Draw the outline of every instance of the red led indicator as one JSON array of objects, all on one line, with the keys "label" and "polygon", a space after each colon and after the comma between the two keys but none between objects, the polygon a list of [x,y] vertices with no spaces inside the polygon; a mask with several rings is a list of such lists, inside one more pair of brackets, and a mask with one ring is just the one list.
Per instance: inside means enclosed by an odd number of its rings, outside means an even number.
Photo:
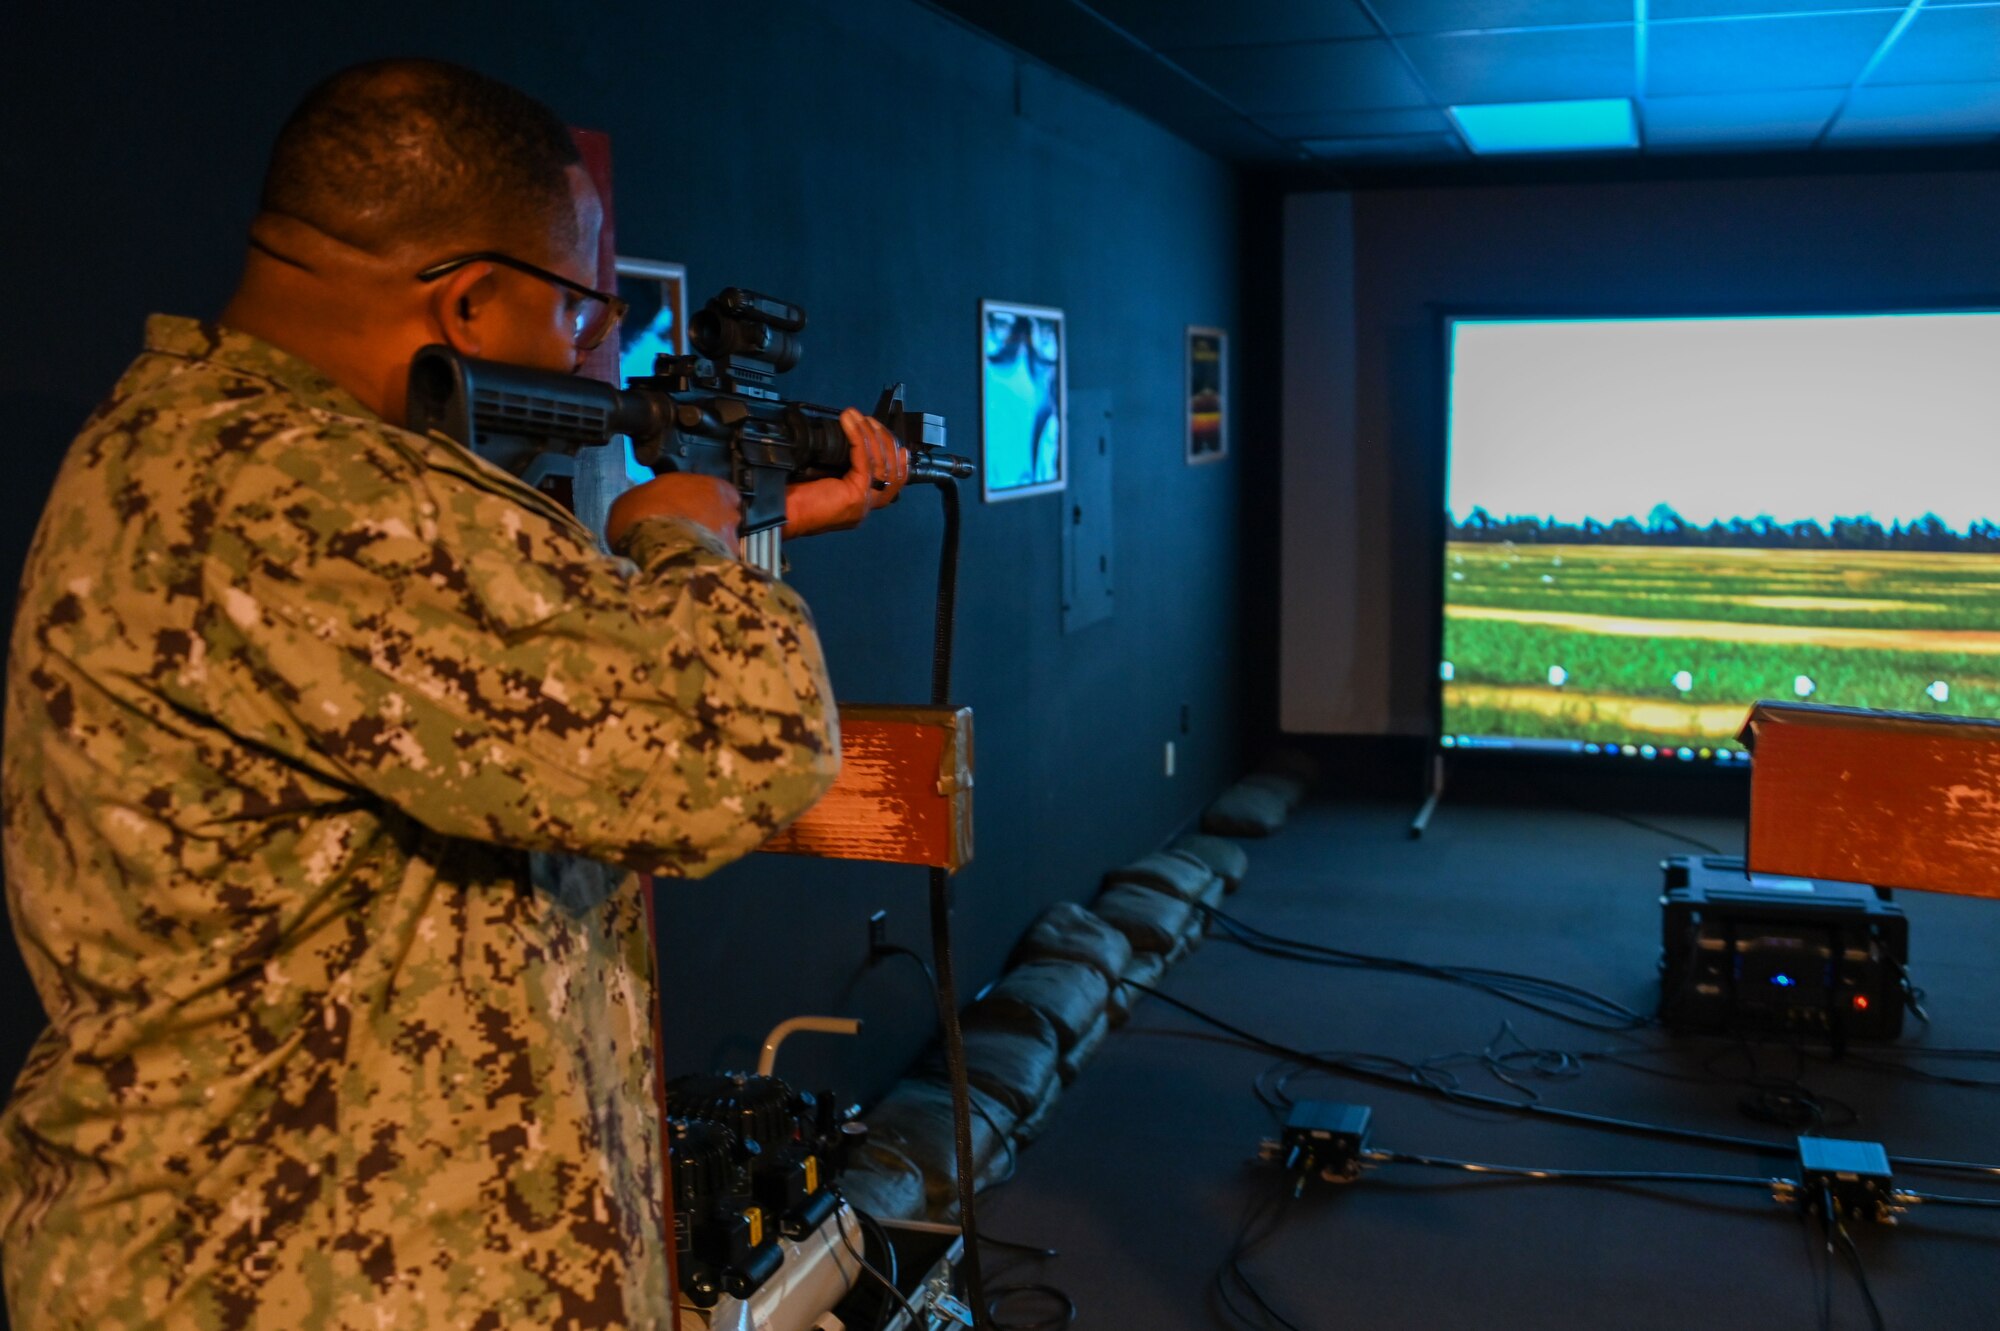
[{"label": "red led indicator", "polygon": [[1856,994],[1853,1000],[1853,1007],[1858,1011],[1864,1011],[1869,1007],[1869,1002],[1866,995]]}]

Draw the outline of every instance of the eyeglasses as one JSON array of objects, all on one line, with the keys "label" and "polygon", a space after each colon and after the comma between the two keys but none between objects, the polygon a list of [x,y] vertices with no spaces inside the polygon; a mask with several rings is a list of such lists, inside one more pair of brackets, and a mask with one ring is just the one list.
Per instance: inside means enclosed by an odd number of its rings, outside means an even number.
[{"label": "eyeglasses", "polygon": [[583,298],[572,316],[572,337],[577,350],[590,351],[601,345],[627,313],[628,303],[617,296],[593,289],[556,273],[498,251],[481,251],[449,258],[428,266],[416,274],[416,280],[427,283],[444,277],[472,263],[486,262],[509,268],[542,280]]}]

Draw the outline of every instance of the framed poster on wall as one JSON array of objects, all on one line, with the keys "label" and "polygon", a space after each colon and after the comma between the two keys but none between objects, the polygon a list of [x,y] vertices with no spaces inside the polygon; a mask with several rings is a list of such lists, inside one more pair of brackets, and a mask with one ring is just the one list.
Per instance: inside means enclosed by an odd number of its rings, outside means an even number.
[{"label": "framed poster on wall", "polygon": [[1227,455],[1227,333],[1220,328],[1189,326],[1186,330],[1186,462],[1194,464],[1217,461]]},{"label": "framed poster on wall", "polygon": [[1067,481],[1067,399],[1065,328],[1062,310],[985,299],[981,304],[982,492],[988,502],[1063,490]]},{"label": "framed poster on wall", "polygon": [[[687,272],[684,264],[618,256],[615,261],[618,294],[628,305],[618,332],[618,383],[624,387],[636,378],[652,375],[658,355],[687,354]],[[632,458],[629,441],[616,441],[624,456],[624,475],[632,485],[653,479],[653,472]]]},{"label": "framed poster on wall", "polygon": [[652,374],[655,357],[664,354],[687,354],[687,269],[681,264],[620,256],[616,259],[617,291],[629,306],[619,329],[619,373],[621,384]]}]

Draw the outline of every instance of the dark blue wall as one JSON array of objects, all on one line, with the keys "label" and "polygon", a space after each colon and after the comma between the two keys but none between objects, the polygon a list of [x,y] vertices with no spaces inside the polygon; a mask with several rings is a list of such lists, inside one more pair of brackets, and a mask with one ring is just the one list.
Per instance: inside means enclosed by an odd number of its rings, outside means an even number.
[{"label": "dark blue wall", "polygon": [[[0,71],[11,119],[1,402],[13,477],[0,501],[0,574],[10,588],[52,470],[72,430],[133,354],[146,311],[212,314],[230,290],[270,135],[314,79],[356,59],[407,53],[452,57],[523,86],[576,122],[612,133],[621,252],[688,263],[694,295],[741,283],[804,303],[814,322],[793,391],[814,401],[871,403],[885,378],[907,379],[916,405],[947,415],[961,450],[978,440],[977,303],[984,296],[1062,307],[1069,316],[1071,390],[1111,393],[1116,419],[1117,612],[1112,621],[1065,637],[1058,618],[1059,497],[967,507],[957,698],[978,713],[978,860],[958,885],[961,973],[968,988],[996,975],[1008,948],[1045,904],[1090,895],[1101,870],[1159,843],[1237,770],[1237,698],[1250,687],[1238,663],[1238,462],[1193,469],[1182,464],[1182,326],[1237,323],[1236,184],[1231,170],[1150,125],[909,0],[775,1],[742,7],[600,1],[562,6],[439,4],[49,7],[11,16]],[[759,859],[662,894],[673,1070],[749,1060],[768,1025],[805,1009],[868,1017],[862,1041],[800,1040],[785,1070],[863,1098],[878,1092],[930,1038],[930,1006],[914,967],[861,968],[868,912],[888,907],[893,940],[923,947],[923,872]],[[794,547],[795,580],[814,605],[840,694],[856,700],[923,700],[939,520],[933,495],[916,493],[857,533]],[[12,948],[0,957],[0,1076],[12,1074],[38,1021]],[[1162,744],[1180,740],[1180,776],[1162,776]]]}]

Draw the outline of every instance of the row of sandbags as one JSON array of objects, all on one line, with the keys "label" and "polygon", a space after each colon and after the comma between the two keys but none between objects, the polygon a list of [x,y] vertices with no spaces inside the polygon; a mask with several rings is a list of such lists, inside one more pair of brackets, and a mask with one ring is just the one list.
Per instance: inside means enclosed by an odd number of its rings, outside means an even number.
[{"label": "row of sandbags", "polygon": [[1263,837],[1274,833],[1302,800],[1318,774],[1317,764],[1308,756],[1292,752],[1282,752],[1269,758],[1258,770],[1238,781],[1215,799],[1204,812],[1200,823],[1204,832],[1228,837]]},{"label": "row of sandbags", "polygon": [[[1044,913],[1017,945],[1006,974],[962,1013],[963,1042],[972,1106],[973,1157],[982,1188],[1011,1174],[1016,1148],[1041,1133],[1063,1088],[1072,1082],[1111,1028],[1123,1022],[1142,994],[1128,982],[1150,985],[1201,940],[1204,917],[1200,905],[1214,905],[1241,886],[1248,862],[1242,847],[1216,836],[1194,832],[1107,875],[1097,898],[1088,907],[1063,901]],[[942,1050],[934,1052],[866,1114],[867,1141],[851,1159],[841,1185],[851,1203],[873,1214],[902,1218],[945,1217],[956,1211],[954,1124]]]}]

